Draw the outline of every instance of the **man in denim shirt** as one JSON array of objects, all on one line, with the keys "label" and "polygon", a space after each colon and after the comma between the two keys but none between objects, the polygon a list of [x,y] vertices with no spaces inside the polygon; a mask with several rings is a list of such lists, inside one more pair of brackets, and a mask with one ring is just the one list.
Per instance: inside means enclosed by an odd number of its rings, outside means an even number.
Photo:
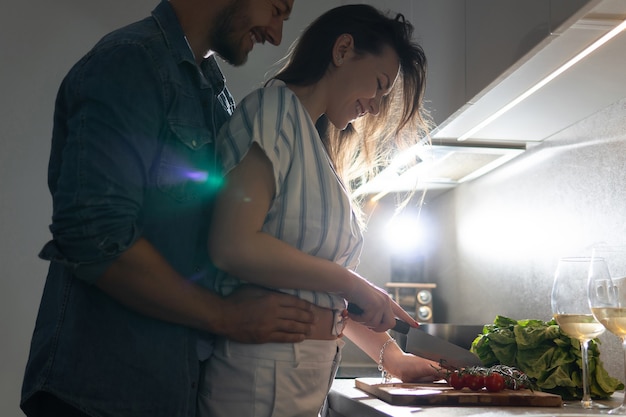
[{"label": "man in denim shirt", "polygon": [[234,104],[212,52],[216,52],[233,65],[242,65],[255,43],[267,41],[276,45],[281,41],[283,21],[289,16],[294,0],[163,0],[148,18],[107,35],[73,67],[61,85],[56,104],[48,182],[53,198],[52,241],[46,244],[39,256],[51,262],[33,337],[23,385],[21,406],[28,416],[131,416],[170,417],[195,415],[199,361],[197,346],[198,335],[221,334],[246,343],[302,341],[313,319],[308,304],[286,295],[248,289],[223,300],[208,290],[212,275],[206,246],[210,202],[221,181],[214,155],[214,137],[222,124],[231,114]]}]

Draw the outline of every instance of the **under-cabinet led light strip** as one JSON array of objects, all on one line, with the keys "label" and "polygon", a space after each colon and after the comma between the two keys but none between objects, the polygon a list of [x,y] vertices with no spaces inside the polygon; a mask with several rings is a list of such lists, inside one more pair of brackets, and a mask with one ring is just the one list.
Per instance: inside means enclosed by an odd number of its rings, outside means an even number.
[{"label": "under-cabinet led light strip", "polygon": [[618,25],[568,61],[536,84],[530,88],[486,119],[462,135],[458,137],[457,141],[463,141],[469,138],[475,133],[485,127],[525,99],[543,87],[571,67],[583,59],[604,44],[616,36],[626,28],[626,19]]}]

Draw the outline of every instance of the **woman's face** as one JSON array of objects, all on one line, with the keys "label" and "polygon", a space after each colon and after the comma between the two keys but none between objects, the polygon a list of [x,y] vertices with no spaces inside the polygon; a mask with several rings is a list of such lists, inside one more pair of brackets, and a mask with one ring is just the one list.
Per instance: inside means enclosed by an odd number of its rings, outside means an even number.
[{"label": "woman's face", "polygon": [[390,93],[398,75],[400,67],[397,53],[390,47],[386,46],[380,55],[367,54],[363,56],[358,56],[353,53],[353,49],[348,49],[338,61],[336,53],[334,63],[336,67],[333,75],[325,113],[331,123],[338,129],[345,129],[349,123],[362,116],[378,114],[382,98]]}]

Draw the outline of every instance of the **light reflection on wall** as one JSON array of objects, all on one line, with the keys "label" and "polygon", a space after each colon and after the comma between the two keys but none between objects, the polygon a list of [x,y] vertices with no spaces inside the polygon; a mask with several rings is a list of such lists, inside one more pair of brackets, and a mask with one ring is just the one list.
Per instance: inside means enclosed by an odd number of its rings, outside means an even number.
[{"label": "light reflection on wall", "polygon": [[571,226],[578,220],[569,213],[558,213],[558,216],[533,216],[526,213],[515,213],[515,208],[499,211],[489,211],[477,212],[459,223],[459,249],[465,253],[474,256],[481,256],[503,260],[525,260],[542,257],[547,253],[575,251],[579,252],[582,242],[576,228]]},{"label": "light reflection on wall", "polygon": [[[500,192],[499,199],[472,197],[472,203],[456,208],[463,211],[463,215],[457,218],[457,230],[458,248],[461,253],[474,257],[504,261],[525,261],[542,258],[549,254],[553,256],[580,254],[589,244],[589,235],[585,233],[583,225],[584,215],[580,212],[581,208],[575,205],[564,205],[558,186],[544,184],[538,181],[518,187],[509,187]],[[566,150],[562,147],[542,149],[531,158],[520,158],[514,168],[505,169],[494,181],[493,187],[500,190],[507,181],[507,176],[516,177],[518,171],[533,172],[533,165],[545,164],[557,153]],[[523,200],[518,199],[520,195],[531,195],[534,197]],[[571,183],[563,186],[563,193],[567,193],[566,187],[572,187]],[[491,188],[486,183],[485,188]]]}]

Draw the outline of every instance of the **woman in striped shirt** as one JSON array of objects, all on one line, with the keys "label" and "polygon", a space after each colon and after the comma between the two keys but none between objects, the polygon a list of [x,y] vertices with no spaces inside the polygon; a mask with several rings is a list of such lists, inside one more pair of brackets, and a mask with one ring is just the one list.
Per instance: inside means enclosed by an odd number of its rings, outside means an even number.
[{"label": "woman in striped shirt", "polygon": [[[290,293],[312,302],[317,321],[308,337],[298,344],[244,344],[222,339],[216,342],[214,354],[207,362],[199,394],[199,416],[317,416],[334,377],[345,335],[389,372],[405,381],[437,377],[436,364],[403,352],[387,335],[397,316],[417,327],[417,323],[383,291],[355,272],[362,243],[360,209],[351,196],[351,183],[376,169],[387,152],[428,131],[422,107],[426,66],[424,52],[411,40],[413,27],[400,15],[389,17],[369,5],[348,5],[329,10],[310,25],[292,49],[287,63],[265,87],[247,95],[219,135],[218,148],[227,180],[214,208],[209,245],[211,257],[221,271],[216,280],[216,289],[225,295],[242,285],[257,285]],[[358,315],[346,314],[346,302],[357,304],[364,311]]]}]

